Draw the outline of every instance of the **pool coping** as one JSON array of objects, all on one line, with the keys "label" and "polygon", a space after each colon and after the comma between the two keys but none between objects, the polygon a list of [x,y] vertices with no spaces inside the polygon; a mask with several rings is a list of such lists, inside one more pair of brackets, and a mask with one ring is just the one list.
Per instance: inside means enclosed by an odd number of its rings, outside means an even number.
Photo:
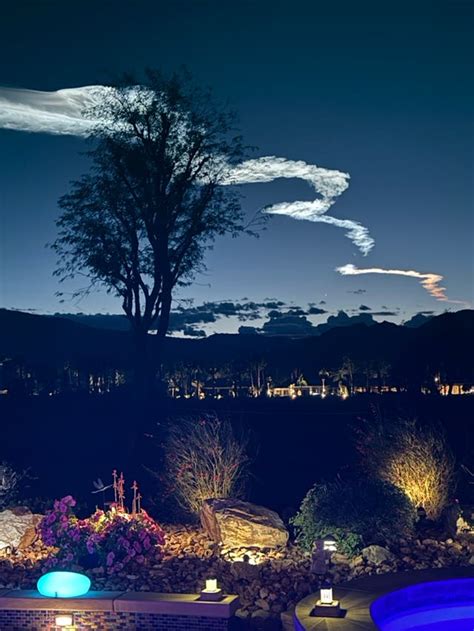
[{"label": "pool coping", "polygon": [[0,610],[27,611],[65,611],[130,613],[214,618],[231,619],[239,605],[239,599],[237,595],[224,595],[220,601],[208,601],[200,600],[200,594],[188,594],[145,592],[104,591],[91,591],[82,597],[64,598],[54,598],[42,596],[35,590],[0,590]]},{"label": "pool coping", "polygon": [[309,616],[318,598],[318,593],[311,594],[298,603],[295,610],[295,628],[304,631],[321,631],[325,629],[332,631],[378,631],[370,615],[370,607],[373,601],[387,593],[413,585],[425,582],[461,578],[474,578],[474,567],[456,567],[442,568],[373,575],[340,584],[334,588],[334,597],[341,602],[342,609],[346,610],[345,618],[317,618]]}]

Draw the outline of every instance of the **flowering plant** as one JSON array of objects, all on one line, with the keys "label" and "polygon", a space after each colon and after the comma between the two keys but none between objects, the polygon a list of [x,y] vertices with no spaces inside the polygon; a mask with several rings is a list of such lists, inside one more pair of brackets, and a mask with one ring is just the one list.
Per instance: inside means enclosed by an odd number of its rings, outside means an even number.
[{"label": "flowering plant", "polygon": [[67,567],[72,565],[91,566],[103,566],[110,574],[122,571],[131,571],[136,567],[144,565],[150,560],[155,561],[160,558],[160,549],[164,542],[164,532],[156,522],[143,510],[135,514],[130,514],[114,506],[108,511],[97,510],[92,516],[86,519],[78,519],[73,510],[76,502],[70,495],[55,501],[53,509],[46,514],[38,526],[43,544],[56,549],[48,560],[48,567]]},{"label": "flowering plant", "polygon": [[57,549],[53,556],[48,558],[47,567],[76,565],[80,564],[80,560],[88,554],[93,553],[89,539],[92,533],[87,520],[81,520],[76,517],[73,510],[77,502],[71,496],[66,496],[60,500],[56,500],[52,510],[48,511],[39,524],[38,528],[41,539],[45,545]]},{"label": "flowering plant", "polygon": [[145,565],[150,559],[157,560],[160,556],[160,549],[164,542],[164,532],[156,522],[143,510],[133,515],[113,508],[107,512],[97,510],[91,517],[89,521],[93,526],[94,533],[100,537],[100,544],[97,549],[101,565],[107,568],[108,573],[114,573],[125,569],[129,571],[135,567]]}]

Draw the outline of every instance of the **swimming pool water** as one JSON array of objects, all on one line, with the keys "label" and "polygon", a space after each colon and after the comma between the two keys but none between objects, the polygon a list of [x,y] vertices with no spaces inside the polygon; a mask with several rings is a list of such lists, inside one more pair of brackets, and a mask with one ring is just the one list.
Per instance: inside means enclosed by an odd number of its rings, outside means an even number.
[{"label": "swimming pool water", "polygon": [[384,631],[474,631],[474,606],[469,606],[462,607],[452,607],[437,609],[424,610],[403,615],[392,621],[388,620],[379,627]]},{"label": "swimming pool water", "polygon": [[385,595],[374,601],[371,607],[371,615],[378,628],[382,631],[474,631],[474,579],[454,579],[446,581],[439,581],[414,585]]}]

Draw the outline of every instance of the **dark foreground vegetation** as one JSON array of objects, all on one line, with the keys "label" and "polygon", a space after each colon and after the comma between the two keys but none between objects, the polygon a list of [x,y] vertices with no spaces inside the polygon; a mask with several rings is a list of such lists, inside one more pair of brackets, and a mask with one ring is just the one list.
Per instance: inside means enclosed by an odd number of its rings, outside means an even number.
[{"label": "dark foreground vegetation", "polygon": [[[250,477],[247,484],[248,498],[290,514],[298,505],[307,489],[318,479],[330,479],[341,470],[354,466],[358,457],[355,444],[358,428],[363,430],[365,421],[381,413],[389,420],[399,416],[419,419],[420,423],[443,428],[449,445],[459,465],[473,466],[474,436],[472,421],[474,417],[474,398],[470,396],[449,397],[401,394],[361,395],[342,400],[338,397],[291,399],[243,399],[212,401],[157,399],[146,410],[124,391],[103,395],[71,394],[52,397],[0,397],[0,411],[3,433],[1,457],[19,468],[30,468],[31,494],[57,498],[74,488],[76,494],[94,504],[92,481],[99,476],[107,480],[113,468],[124,470],[129,478],[137,477],[160,506],[164,490],[157,478],[148,474],[146,468],[160,473],[168,427],[179,424],[182,418],[198,419],[210,413],[229,420],[237,433],[246,435]],[[469,485],[458,467],[457,494],[468,495],[474,485]]]}]

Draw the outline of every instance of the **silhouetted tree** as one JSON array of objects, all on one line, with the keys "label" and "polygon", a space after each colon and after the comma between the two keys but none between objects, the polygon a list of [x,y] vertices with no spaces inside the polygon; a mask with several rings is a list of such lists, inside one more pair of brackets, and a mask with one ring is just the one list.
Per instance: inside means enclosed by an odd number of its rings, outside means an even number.
[{"label": "silhouetted tree", "polygon": [[242,155],[241,138],[233,135],[233,116],[213,104],[210,94],[195,87],[184,71],[168,78],[156,71],[147,71],[144,82],[126,78],[86,114],[98,122],[92,136],[94,147],[89,153],[92,163],[90,171],[72,185],[71,191],[60,199],[61,215],[57,222],[59,234],[53,246],[60,260],[55,273],[63,279],[81,275],[88,279],[87,287],[76,293],[88,292],[93,286],[102,286],[121,299],[123,310],[130,323],[138,352],[136,368],[142,380],[150,371],[148,331],[156,329],[158,340],[167,334],[173,291],[177,285],[187,284],[202,267],[204,253],[216,236],[228,233],[235,235],[245,230],[239,199],[234,190],[218,185],[229,166],[240,160]]},{"label": "silhouetted tree", "polygon": [[333,381],[338,383],[338,386],[345,385],[348,389],[351,394],[353,392],[354,382],[354,377],[356,369],[355,365],[352,359],[344,356],[342,365],[336,370],[332,373]]}]

